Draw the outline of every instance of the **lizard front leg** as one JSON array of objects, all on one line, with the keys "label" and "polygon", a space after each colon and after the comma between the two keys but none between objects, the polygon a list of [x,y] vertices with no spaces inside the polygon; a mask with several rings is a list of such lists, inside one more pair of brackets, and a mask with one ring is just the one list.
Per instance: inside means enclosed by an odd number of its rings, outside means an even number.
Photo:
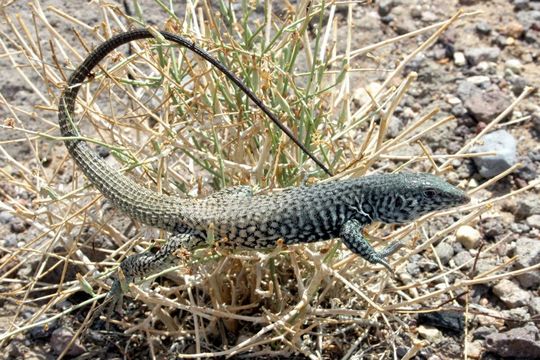
[{"label": "lizard front leg", "polygon": [[394,242],[379,252],[376,252],[361,232],[363,226],[360,222],[354,219],[350,219],[342,227],[340,233],[340,237],[345,244],[351,251],[360,256],[369,262],[375,264],[382,264],[388,271],[393,272],[393,271],[385,258],[399,249],[403,244],[400,242]]}]

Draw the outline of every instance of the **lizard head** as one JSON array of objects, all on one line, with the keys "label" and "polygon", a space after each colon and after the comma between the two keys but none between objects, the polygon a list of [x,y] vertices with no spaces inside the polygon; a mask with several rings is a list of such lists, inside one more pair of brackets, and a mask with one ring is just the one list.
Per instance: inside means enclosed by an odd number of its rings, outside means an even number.
[{"label": "lizard head", "polygon": [[443,210],[468,203],[471,199],[463,190],[451,185],[442,179],[431,174],[421,173],[403,173],[394,175],[392,179],[387,183],[382,185],[387,197],[386,201],[382,201],[379,205],[377,210],[378,214],[378,220],[387,223],[402,223],[411,221],[416,219],[423,215],[433,211]]}]

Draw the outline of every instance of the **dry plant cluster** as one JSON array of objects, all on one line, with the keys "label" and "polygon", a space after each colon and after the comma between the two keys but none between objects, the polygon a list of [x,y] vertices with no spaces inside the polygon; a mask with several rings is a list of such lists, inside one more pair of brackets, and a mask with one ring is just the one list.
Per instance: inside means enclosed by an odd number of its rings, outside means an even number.
[{"label": "dry plant cluster", "polygon": [[[407,322],[416,312],[449,309],[469,315],[468,288],[519,273],[506,271],[471,275],[443,267],[421,279],[412,279],[403,268],[413,254],[426,253],[437,261],[433,246],[492,207],[494,203],[529,189],[534,184],[498,198],[484,199],[474,195],[514,169],[469,191],[476,201],[467,207],[430,215],[401,228],[375,225],[367,231],[376,248],[396,239],[407,238],[407,246],[390,260],[395,276],[352,255],[339,241],[279,248],[267,251],[226,251],[217,247],[179,256],[178,266],[159,275],[161,285],[148,288],[149,282],[133,285],[122,315],[110,320],[111,328],[105,331],[102,319],[90,324],[91,313],[103,298],[118,263],[128,255],[160,244],[167,236],[131,222],[110,206],[82,175],[66,153],[55,120],[59,96],[68,76],[93,47],[119,31],[147,25],[139,7],[131,17],[114,4],[96,3],[102,21],[90,25],[55,7],[43,8],[38,0],[31,2],[32,22],[5,12],[3,16],[11,31],[0,35],[0,44],[4,57],[42,100],[29,111],[10,103],[0,93],[0,103],[7,114],[1,129],[17,135],[0,143],[0,155],[7,165],[0,170],[2,183],[0,208],[31,224],[31,236],[18,248],[3,250],[0,265],[1,298],[13,310],[0,340],[2,345],[36,327],[68,322],[76,331],[72,340],[86,342],[85,331],[100,331],[117,344],[119,353],[158,356],[172,352],[182,358],[242,355],[246,357],[275,356],[296,353],[312,359],[370,355],[391,356],[404,338],[410,349],[405,358],[410,358],[426,344],[419,340]],[[403,78],[404,65],[427,48],[450,26],[471,14],[459,13],[443,22],[360,49],[351,49],[352,23],[350,13],[346,21],[348,38],[337,38],[336,3],[299,1],[296,6],[281,10],[279,18],[270,0],[263,3],[264,12],[257,14],[248,2],[242,2],[241,16],[223,3],[216,10],[207,2],[187,2],[186,12],[179,15],[158,0],[155,5],[168,16],[158,27],[187,36],[215,56],[242,79],[337,175],[333,179],[389,171],[430,171],[442,176],[452,171],[452,160],[473,156],[467,152],[477,139],[495,126],[532,90],[528,88],[509,108],[455,154],[433,154],[422,141],[425,135],[454,119],[437,115],[438,109],[429,109],[392,139],[386,136],[387,124],[404,95],[416,84],[414,72]],[[300,184],[308,174],[308,182],[329,180],[290,140],[283,136],[241,92],[212,67],[188,51],[157,41],[139,41],[120,49],[107,58],[79,94],[77,113],[85,138],[122,171],[159,192],[203,196],[230,185],[249,184],[257,186],[260,192]],[[396,42],[416,41],[419,45],[389,72],[379,91],[369,94],[372,100],[359,107],[351,94],[363,72],[385,70],[354,68],[355,60]],[[25,162],[12,156],[5,148],[18,142],[29,144],[35,158]],[[456,220],[433,234],[426,230],[427,223],[438,217]],[[51,23],[51,18],[74,30],[62,34]],[[36,264],[25,278],[17,275],[27,263]],[[415,155],[404,155],[399,150],[415,148]],[[39,75],[40,84],[28,80],[31,73]],[[103,348],[86,346],[97,354]],[[22,200],[14,194],[28,193]],[[481,252],[489,253],[496,243]]]}]

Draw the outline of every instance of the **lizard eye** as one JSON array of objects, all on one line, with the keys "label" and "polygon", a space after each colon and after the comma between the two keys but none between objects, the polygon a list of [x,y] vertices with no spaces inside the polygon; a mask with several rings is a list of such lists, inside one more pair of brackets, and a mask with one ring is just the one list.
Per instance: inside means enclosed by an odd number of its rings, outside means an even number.
[{"label": "lizard eye", "polygon": [[427,198],[432,198],[436,196],[437,192],[433,189],[427,189],[423,191],[423,195]]}]

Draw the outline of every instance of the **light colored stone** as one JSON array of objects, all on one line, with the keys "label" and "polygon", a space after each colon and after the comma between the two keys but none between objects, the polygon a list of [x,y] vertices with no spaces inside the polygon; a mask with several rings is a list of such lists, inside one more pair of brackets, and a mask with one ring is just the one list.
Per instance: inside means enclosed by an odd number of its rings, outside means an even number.
[{"label": "light colored stone", "polygon": [[521,60],[515,59],[510,59],[506,61],[505,64],[506,69],[511,71],[516,74],[517,74],[521,73],[523,66],[520,61]]},{"label": "light colored stone", "polygon": [[468,249],[477,248],[482,238],[480,232],[476,229],[468,225],[465,225],[458,228],[456,232],[456,240],[461,243],[464,247]]},{"label": "light colored stone", "polygon": [[540,230],[540,216],[539,214],[535,214],[528,217],[527,217],[526,221],[527,225],[532,226],[530,227],[539,228]]},{"label": "light colored stone", "polygon": [[478,359],[479,359],[484,351],[482,343],[484,343],[482,341],[478,340],[472,342],[467,344],[467,358]]},{"label": "light colored stone", "polygon": [[465,66],[467,62],[464,53],[460,52],[455,52],[453,56],[454,63],[455,65],[460,67]]},{"label": "light colored stone", "polygon": [[531,294],[528,292],[520,288],[517,284],[512,281],[507,279],[502,279],[498,284],[493,287],[493,293],[510,308],[514,308],[524,306],[526,306],[531,298]]},{"label": "light colored stone", "polygon": [[467,78],[467,81],[475,85],[482,86],[484,86],[490,84],[491,81],[489,77],[488,76],[480,75],[475,75],[477,76],[472,76]]},{"label": "light colored stone", "polygon": [[441,340],[443,336],[441,332],[441,331],[436,328],[428,326],[420,325],[417,329],[419,336],[427,340],[431,343],[435,343]]}]

